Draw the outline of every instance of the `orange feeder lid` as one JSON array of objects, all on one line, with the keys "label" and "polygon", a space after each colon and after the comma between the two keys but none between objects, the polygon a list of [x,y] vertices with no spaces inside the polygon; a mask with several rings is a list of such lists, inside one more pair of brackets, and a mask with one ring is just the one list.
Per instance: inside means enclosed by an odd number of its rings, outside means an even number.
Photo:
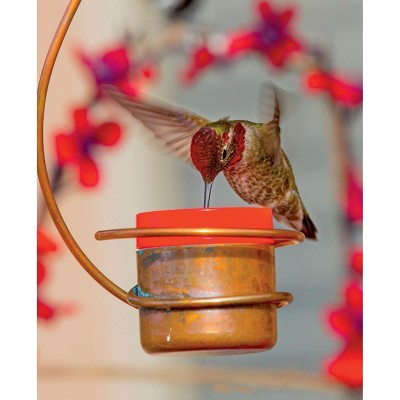
[{"label": "orange feeder lid", "polygon": [[[216,228],[251,229],[273,229],[273,221],[271,209],[262,207],[229,207],[227,208],[206,208],[163,210],[140,213],[136,215],[136,224],[137,228]],[[274,243],[274,239],[250,237],[199,236],[176,236],[172,237],[143,237],[137,238],[137,249],[157,247],[188,245],[221,244],[232,243],[263,244],[269,244]]]}]

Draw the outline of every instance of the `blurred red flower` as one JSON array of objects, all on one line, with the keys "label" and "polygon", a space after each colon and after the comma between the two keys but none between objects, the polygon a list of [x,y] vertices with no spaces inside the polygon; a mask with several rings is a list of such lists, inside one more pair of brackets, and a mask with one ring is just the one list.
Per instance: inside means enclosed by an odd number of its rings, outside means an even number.
[{"label": "blurred red flower", "polygon": [[350,266],[352,270],[361,274],[363,270],[363,253],[362,248],[357,247],[350,250]]},{"label": "blurred red flower", "polygon": [[341,336],[344,341],[344,347],[342,351],[327,362],[327,373],[351,388],[359,388],[362,384],[362,364],[363,350],[362,346],[363,334],[362,328],[363,324],[363,294],[361,284],[358,280],[352,280],[346,286],[344,292],[344,304],[330,311],[328,315],[329,323],[334,332]]},{"label": "blurred red flower", "polygon": [[53,252],[57,250],[57,246],[55,242],[48,236],[44,233],[42,229],[38,228],[37,233],[37,249],[38,255],[41,255],[45,254],[49,252]]},{"label": "blurred red flower", "polygon": [[38,227],[37,234],[37,282],[38,290],[37,297],[37,315],[38,319],[48,320],[54,317],[55,313],[55,307],[50,305],[46,303],[40,298],[39,287],[43,282],[45,278],[46,274],[46,270],[42,260],[45,255],[50,252],[54,252],[57,250],[57,246],[49,236],[42,230]]},{"label": "blurred red flower", "polygon": [[344,207],[345,207],[345,213],[348,220],[354,223],[361,223],[363,219],[363,188],[358,174],[355,168],[349,168],[347,172],[346,183],[346,195]]},{"label": "blurred red flower", "polygon": [[116,122],[105,122],[99,125],[95,125],[90,122],[88,118],[88,108],[80,108],[73,111],[74,125],[74,130],[70,133],[60,133],[55,136],[56,155],[59,166],[72,165],[78,169],[80,183],[85,187],[92,187],[98,184],[99,178],[99,174],[97,166],[92,157],[93,151],[97,145],[108,146],[113,146],[120,140],[121,134],[121,128]]},{"label": "blurred red flower", "polygon": [[250,51],[254,51],[265,54],[274,67],[282,67],[292,53],[300,51],[303,47],[301,43],[293,37],[289,31],[289,24],[294,14],[294,9],[287,9],[281,12],[278,12],[272,9],[270,3],[261,0],[258,4],[258,12],[261,17],[261,21],[254,29],[246,30],[242,30],[231,34],[229,38],[228,52],[227,53],[229,57],[234,57],[240,54]]},{"label": "blurred red flower", "polygon": [[362,299],[363,295],[360,283],[354,280],[349,283],[345,289],[345,304],[338,308],[334,309],[329,313],[328,318],[330,325],[334,331],[344,338],[348,342],[358,342],[362,337],[362,314],[363,310],[362,305]]},{"label": "blurred red flower", "polygon": [[102,94],[101,84],[113,84],[122,87],[132,95],[138,95],[146,81],[154,80],[156,76],[156,68],[154,63],[148,61],[144,62],[135,62],[130,56],[127,45],[121,45],[102,53],[95,57],[89,57],[82,51],[77,52],[80,59],[89,69],[97,85],[97,92],[96,97],[100,97]]},{"label": "blurred red flower", "polygon": [[358,343],[354,345],[347,345],[339,355],[329,362],[327,369],[328,374],[343,383],[347,386],[354,389],[361,389],[363,382],[363,354],[362,343]]},{"label": "blurred red flower", "polygon": [[210,67],[215,64],[218,59],[218,57],[210,51],[206,45],[202,45],[194,50],[187,66],[182,72],[182,77],[183,83],[187,84],[192,83],[197,76],[206,69]]},{"label": "blurred red flower", "polygon": [[314,70],[305,75],[305,81],[306,89],[310,92],[325,92],[330,96],[332,100],[348,107],[353,107],[358,106],[362,103],[363,97],[363,91],[361,85],[357,85],[352,83],[345,77],[340,76],[336,74],[325,72],[318,70]]}]

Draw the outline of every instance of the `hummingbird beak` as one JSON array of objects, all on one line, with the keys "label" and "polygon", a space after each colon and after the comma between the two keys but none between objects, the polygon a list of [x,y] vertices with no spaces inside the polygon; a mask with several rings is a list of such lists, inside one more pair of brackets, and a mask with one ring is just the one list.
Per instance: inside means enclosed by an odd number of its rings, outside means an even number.
[{"label": "hummingbird beak", "polygon": [[209,183],[205,181],[203,182],[205,183],[204,190],[204,208],[209,208],[210,200],[211,196],[211,192],[213,183],[213,181]]}]

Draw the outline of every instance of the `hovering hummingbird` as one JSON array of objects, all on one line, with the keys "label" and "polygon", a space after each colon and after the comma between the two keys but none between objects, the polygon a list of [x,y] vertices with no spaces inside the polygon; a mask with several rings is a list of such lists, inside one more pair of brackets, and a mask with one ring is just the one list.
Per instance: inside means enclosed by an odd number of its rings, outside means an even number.
[{"label": "hovering hummingbird", "polygon": [[188,111],[170,106],[147,102],[128,94],[114,86],[106,85],[105,92],[139,120],[181,158],[192,163],[200,173],[205,183],[204,198],[204,207],[208,207],[213,182],[219,173],[223,172],[229,184],[238,195],[248,203],[271,208],[276,219],[304,233],[307,238],[316,240],[317,229],[307,213],[299,194],[290,162],[280,145],[280,109],[277,95],[274,87],[274,110],[272,120],[267,123],[256,123],[244,120],[232,120],[225,118],[213,122]]}]

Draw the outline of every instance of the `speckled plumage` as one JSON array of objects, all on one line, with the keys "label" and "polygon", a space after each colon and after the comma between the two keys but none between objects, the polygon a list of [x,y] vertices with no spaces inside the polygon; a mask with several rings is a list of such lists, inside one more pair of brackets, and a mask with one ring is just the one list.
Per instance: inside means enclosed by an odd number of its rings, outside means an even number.
[{"label": "speckled plumage", "polygon": [[164,141],[173,151],[186,160],[190,159],[201,174],[207,186],[211,185],[218,173],[223,172],[229,184],[242,199],[249,203],[272,208],[274,216],[277,220],[283,222],[304,233],[307,238],[316,239],[317,231],[302,202],[295,181],[294,175],[288,158],[280,146],[280,112],[278,100],[275,92],[275,106],[272,120],[267,123],[255,123],[248,121],[223,119],[213,122],[190,112],[168,106],[155,105],[132,97],[113,87],[109,87],[105,90],[135,117],[142,121],[144,125],[151,129],[156,137]]},{"label": "speckled plumage", "polygon": [[262,136],[264,132],[260,124],[256,124],[246,121],[241,121],[246,130],[245,143],[245,150],[241,159],[235,164],[224,169],[223,172],[228,182],[233,189],[242,199],[251,204],[256,204],[272,208],[275,218],[292,226],[298,230],[302,230],[302,222],[304,214],[303,207],[295,182],[291,166],[287,157],[283,150],[279,149],[278,155],[266,154],[262,145]]}]

